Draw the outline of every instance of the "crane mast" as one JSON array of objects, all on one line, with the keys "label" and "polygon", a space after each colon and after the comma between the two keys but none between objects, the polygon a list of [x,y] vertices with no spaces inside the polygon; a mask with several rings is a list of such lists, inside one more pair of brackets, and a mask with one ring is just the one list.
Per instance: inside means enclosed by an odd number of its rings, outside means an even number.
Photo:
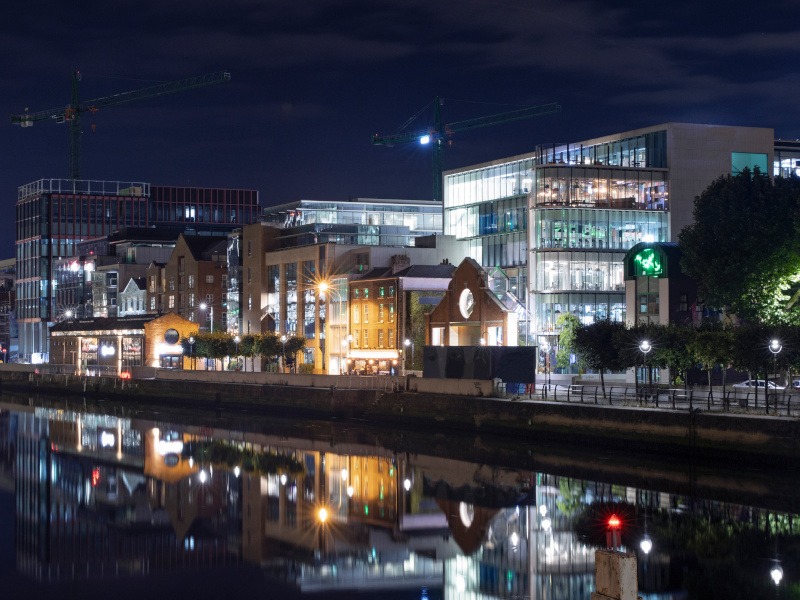
[{"label": "crane mast", "polygon": [[80,178],[81,117],[85,113],[93,114],[104,108],[149,98],[161,96],[229,81],[231,73],[224,71],[174,81],[85,101],[79,101],[79,83],[82,78],[80,71],[76,70],[72,77],[71,100],[68,106],[34,112],[27,112],[11,115],[11,123],[24,127],[29,127],[40,121],[51,120],[57,123],[68,123],[70,140],[69,155],[69,170],[70,178],[75,180]]},{"label": "crane mast", "polygon": [[441,115],[441,101],[437,96],[434,106],[434,125],[426,129],[385,136],[375,134],[372,140],[374,145],[391,146],[412,142],[417,142],[423,144],[433,144],[433,199],[439,201],[443,201],[442,158],[445,140],[456,133],[470,130],[559,112],[561,108],[558,103],[539,105],[471,119],[444,124]]}]

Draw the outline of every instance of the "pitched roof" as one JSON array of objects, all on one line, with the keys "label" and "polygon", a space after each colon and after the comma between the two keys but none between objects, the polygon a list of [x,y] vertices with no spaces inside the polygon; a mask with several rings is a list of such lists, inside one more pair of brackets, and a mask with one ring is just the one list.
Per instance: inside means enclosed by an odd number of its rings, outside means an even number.
[{"label": "pitched roof", "polygon": [[50,328],[50,332],[76,332],[105,330],[132,329],[143,329],[145,324],[157,318],[160,315],[152,314],[146,315],[138,315],[122,317],[102,317],[87,319],[82,319],[66,320],[56,324]]}]

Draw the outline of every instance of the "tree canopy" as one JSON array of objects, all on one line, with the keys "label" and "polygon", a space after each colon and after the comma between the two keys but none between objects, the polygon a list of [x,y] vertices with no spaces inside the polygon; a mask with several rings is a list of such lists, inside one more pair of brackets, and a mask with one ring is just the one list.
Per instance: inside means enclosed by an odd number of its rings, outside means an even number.
[{"label": "tree canopy", "polygon": [[683,253],[682,266],[686,273],[697,281],[701,298],[707,305],[719,309],[728,309],[743,319],[778,324],[800,324],[800,237],[797,232],[800,221],[800,179],[794,177],[773,179],[757,170],[744,169],[740,174],[719,177],[694,201],[694,223],[680,232],[679,241]]}]

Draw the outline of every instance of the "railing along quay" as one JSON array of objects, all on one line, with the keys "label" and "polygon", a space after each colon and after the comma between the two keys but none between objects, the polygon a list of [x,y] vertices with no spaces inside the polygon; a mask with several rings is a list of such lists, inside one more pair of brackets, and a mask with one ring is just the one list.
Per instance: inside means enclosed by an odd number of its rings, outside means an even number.
[{"label": "railing along quay", "polygon": [[495,388],[499,397],[522,401],[544,401],[591,404],[611,406],[645,407],[678,410],[700,410],[791,417],[800,417],[800,390],[772,390],[766,399],[763,390],[757,390],[719,387],[711,389],[694,387],[676,388],[657,386],[630,386],[586,384],[537,384],[525,387],[524,392],[516,383],[510,392],[501,382]]}]

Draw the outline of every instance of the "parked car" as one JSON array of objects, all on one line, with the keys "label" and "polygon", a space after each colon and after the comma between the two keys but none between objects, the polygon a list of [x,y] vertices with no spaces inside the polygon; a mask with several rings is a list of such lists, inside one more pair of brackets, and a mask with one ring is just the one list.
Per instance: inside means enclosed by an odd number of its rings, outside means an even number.
[{"label": "parked car", "polygon": [[[750,389],[759,388],[763,389],[765,387],[765,380],[748,380],[735,384],[731,387],[736,388],[743,388]],[[769,390],[784,390],[786,387],[778,385],[772,381],[766,382]]]},{"label": "parked car", "polygon": [[794,380],[792,383],[792,387],[795,389],[800,389],[800,380]]}]

